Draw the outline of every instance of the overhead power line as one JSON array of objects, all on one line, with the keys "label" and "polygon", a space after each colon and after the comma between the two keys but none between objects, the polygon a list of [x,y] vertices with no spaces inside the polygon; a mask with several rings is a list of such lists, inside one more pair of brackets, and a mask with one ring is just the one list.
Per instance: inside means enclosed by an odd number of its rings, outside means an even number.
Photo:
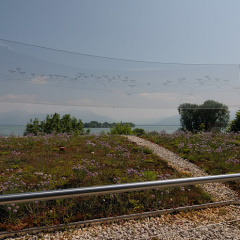
[{"label": "overhead power line", "polygon": [[48,50],[56,51],[66,53],[85,56],[89,57],[93,57],[97,58],[113,60],[120,61],[124,61],[141,63],[158,64],[163,64],[182,65],[204,65],[202,66],[211,65],[239,65],[240,68],[240,65],[238,64],[221,64],[213,63],[215,64],[195,63],[189,63],[171,62],[166,62],[148,61],[140,60],[128,59],[118,58],[103,56],[96,55],[77,52],[65,50],[54,48],[37,45],[33,44],[25,43],[17,41],[10,40],[8,39],[0,38],[0,41],[3,41],[17,44],[27,46],[45,49]]},{"label": "overhead power line", "polygon": [[[92,105],[90,106],[85,104],[77,103],[76,104],[70,103],[66,103],[48,102],[50,103],[42,102],[32,102],[16,100],[1,100],[0,98],[0,103],[7,103],[22,104],[37,105],[56,106],[66,106],[77,107],[96,108],[104,108],[127,109],[139,109],[158,110],[178,110],[178,107],[158,107],[150,106],[152,107],[136,106],[123,106],[117,105],[107,106],[103,104],[104,105]],[[226,110],[226,108],[186,108],[182,109],[181,107],[181,110],[200,110],[198,109],[205,110]],[[240,105],[228,105],[229,109],[227,110],[232,110],[240,108]]]}]

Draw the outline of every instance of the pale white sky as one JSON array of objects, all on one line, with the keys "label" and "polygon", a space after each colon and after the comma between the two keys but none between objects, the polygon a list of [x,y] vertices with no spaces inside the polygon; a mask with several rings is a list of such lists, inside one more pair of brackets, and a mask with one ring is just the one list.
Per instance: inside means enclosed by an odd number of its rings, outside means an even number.
[{"label": "pale white sky", "polygon": [[[9,60],[4,54],[0,55],[0,60],[3,67],[0,78],[0,112],[18,109],[23,109],[29,111],[56,111],[69,108],[86,109],[118,119],[134,121],[136,119],[159,118],[177,114],[176,107],[183,102],[190,102],[201,103],[205,100],[210,99],[222,102],[232,108],[239,108],[240,97],[239,93],[240,35],[239,27],[240,19],[240,1],[236,0],[227,1],[223,0],[164,0],[131,0],[114,1],[110,0],[73,0],[69,1],[63,0],[40,1],[24,0],[0,0],[0,39],[8,40],[57,49],[112,58],[135,60],[144,62],[118,61],[102,58],[93,58],[86,56],[55,52],[23,46],[0,40],[0,45],[7,46],[24,54],[43,60],[51,62],[51,69],[34,61],[30,64],[14,57],[15,62]],[[171,65],[147,63],[148,62],[199,64],[218,64],[216,65]],[[65,75],[65,79],[53,78],[48,75]],[[74,82],[79,69],[84,73]],[[55,104],[72,105],[70,107],[45,104]],[[62,68],[56,65],[60,63],[68,66]],[[19,104],[28,102],[36,104]],[[20,70],[15,69],[20,66]],[[41,105],[35,103],[45,103]]]}]

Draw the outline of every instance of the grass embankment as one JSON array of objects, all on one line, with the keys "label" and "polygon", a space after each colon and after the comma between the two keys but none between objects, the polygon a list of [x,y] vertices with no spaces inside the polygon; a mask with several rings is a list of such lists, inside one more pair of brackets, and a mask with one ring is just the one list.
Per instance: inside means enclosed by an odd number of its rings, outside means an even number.
[{"label": "grass embankment", "polygon": [[[167,134],[164,132],[159,133],[155,132],[150,133],[144,136],[145,139],[151,141],[160,145],[176,153],[182,157],[182,158],[187,159],[191,162],[195,164],[204,170],[210,175],[227,174],[240,172],[240,134],[236,133],[227,133],[229,134],[222,133],[206,132],[202,132],[195,134],[188,132],[184,132],[178,131],[172,134]],[[228,183],[231,188],[237,191],[240,195],[240,186],[239,181],[232,181]]]},{"label": "grass embankment", "polygon": [[[167,165],[165,161],[152,154],[151,150],[140,147],[130,142],[124,137],[108,135],[90,136],[71,136],[63,134],[34,137],[30,136],[22,138],[13,137],[7,138],[0,138],[0,194],[7,194],[69,188],[143,181],[187,177],[187,173],[180,173]],[[0,231],[18,230],[31,227],[65,223],[76,221],[134,213],[203,203],[211,201],[210,197],[198,187],[191,186],[187,187],[181,187],[149,190],[143,191],[76,198],[15,204],[0,206]],[[65,151],[60,151],[60,147],[65,147]]]}]

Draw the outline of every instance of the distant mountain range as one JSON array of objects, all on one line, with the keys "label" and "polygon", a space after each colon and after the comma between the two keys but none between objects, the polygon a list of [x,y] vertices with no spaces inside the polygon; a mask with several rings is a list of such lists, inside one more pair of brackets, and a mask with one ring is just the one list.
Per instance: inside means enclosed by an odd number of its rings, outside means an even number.
[{"label": "distant mountain range", "polygon": [[[32,119],[38,118],[40,121],[45,119],[46,115],[49,114],[54,114],[52,113],[45,113],[29,112],[22,110],[17,110],[13,111],[5,112],[0,113],[0,125],[26,125],[32,117]],[[72,109],[73,110],[57,112],[62,116],[65,114],[70,114],[73,118],[73,116],[83,121],[83,123],[93,121],[97,121],[101,123],[107,122],[111,123],[115,122],[119,122],[122,120],[117,120],[106,116],[97,114],[92,112],[93,111],[76,110]],[[148,119],[143,121],[142,119],[137,120],[132,122],[136,124],[137,125],[180,125],[180,115],[175,115],[170,117],[164,118],[158,121],[155,119]],[[231,111],[230,116],[230,120],[233,120],[235,117],[236,111]]]},{"label": "distant mountain range", "polygon": [[[53,113],[45,113],[29,112],[22,110],[17,110],[13,111],[5,112],[0,113],[0,125],[26,125],[32,117],[32,119],[38,118],[40,121],[45,119],[47,114],[55,114]],[[78,110],[72,109],[73,110],[57,112],[62,116],[65,114],[70,114],[73,118],[73,116],[83,121],[83,123],[93,121],[97,121],[102,123],[107,122],[111,123],[115,122],[119,122],[122,120],[120,119],[115,119],[102,115],[97,114],[91,111]],[[132,122],[136,124],[137,125],[179,125],[180,123],[179,119],[180,119],[178,115],[176,115],[171,117],[165,118],[159,121],[155,119],[150,119],[144,120],[140,119]]]},{"label": "distant mountain range", "polygon": [[[47,114],[55,114],[53,113],[43,113],[29,112],[21,110],[17,110],[13,111],[0,113],[0,125],[26,125],[32,117],[32,119],[38,118],[39,120],[43,120],[45,119]],[[84,122],[89,122],[95,120],[99,122],[108,122],[112,123],[117,121],[113,119],[108,117],[96,114],[90,111],[85,111],[71,110],[69,111],[65,111],[57,112],[62,116],[65,114],[70,114],[73,118],[73,116],[77,118],[77,119],[81,119]]]},{"label": "distant mountain range", "polygon": [[175,116],[168,117],[163,119],[159,121],[154,123],[154,125],[180,125],[180,115],[173,115]]},{"label": "distant mountain range", "polygon": [[[145,124],[145,123],[141,125],[165,125],[163,126],[170,125],[180,125],[180,115],[175,115],[173,116],[167,117],[162,119],[159,121],[154,121],[150,119],[147,122],[149,123]],[[234,119],[235,119],[235,117],[237,110],[231,110],[230,113],[230,121]],[[140,125],[142,124],[137,124]]]}]

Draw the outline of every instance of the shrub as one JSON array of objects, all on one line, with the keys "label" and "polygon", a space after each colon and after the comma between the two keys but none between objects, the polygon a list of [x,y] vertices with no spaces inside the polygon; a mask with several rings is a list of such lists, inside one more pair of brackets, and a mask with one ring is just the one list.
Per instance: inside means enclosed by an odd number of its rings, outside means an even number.
[{"label": "shrub", "polygon": [[143,153],[148,154],[152,154],[153,152],[154,151],[146,147],[145,147],[142,149]]},{"label": "shrub", "polygon": [[132,133],[131,128],[128,124],[117,123],[115,126],[110,129],[110,134],[115,135],[130,135]]},{"label": "shrub", "polygon": [[140,136],[145,134],[145,130],[141,128],[137,128],[132,131],[134,135]]}]

